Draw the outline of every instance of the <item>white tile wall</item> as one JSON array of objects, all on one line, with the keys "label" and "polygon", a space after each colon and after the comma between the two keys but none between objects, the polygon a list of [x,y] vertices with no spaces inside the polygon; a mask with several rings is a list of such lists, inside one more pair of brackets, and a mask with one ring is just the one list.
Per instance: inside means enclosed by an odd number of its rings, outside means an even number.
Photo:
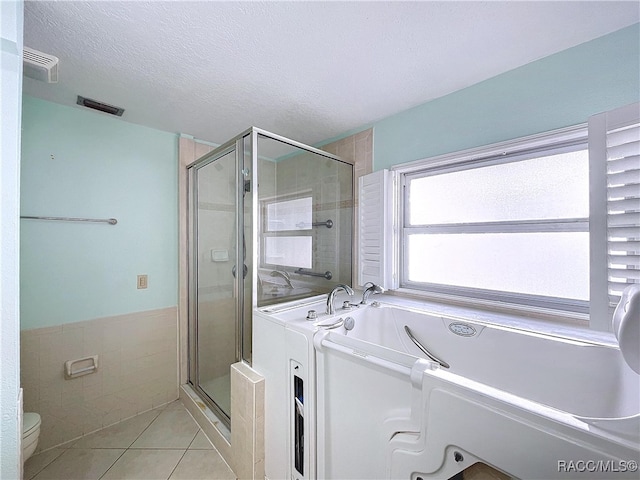
[{"label": "white tile wall", "polygon": [[[24,392],[24,410],[40,413],[42,421],[38,452],[77,438],[178,398],[178,356],[177,307],[168,308],[23,331],[21,333],[21,381]],[[93,355],[99,355],[99,367],[96,373],[70,379],[64,379],[64,361]]]},{"label": "white tile wall", "polygon": [[264,379],[246,364],[239,361],[231,366],[231,402],[232,406],[231,423],[231,444],[233,451],[231,465],[238,478],[242,480],[247,479],[256,480],[264,478]]}]

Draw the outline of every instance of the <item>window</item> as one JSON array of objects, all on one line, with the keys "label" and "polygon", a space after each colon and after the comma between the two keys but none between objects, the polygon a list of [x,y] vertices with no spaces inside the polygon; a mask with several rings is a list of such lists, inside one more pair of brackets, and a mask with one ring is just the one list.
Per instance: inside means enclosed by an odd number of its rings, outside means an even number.
[{"label": "window", "polygon": [[494,148],[441,157],[400,169],[403,194],[400,259],[400,287],[429,292],[583,313],[587,313],[590,287],[589,210],[589,159],[586,141],[586,129],[582,127],[550,135],[539,136]]},{"label": "window", "polygon": [[452,299],[491,308],[501,304],[511,308],[518,305],[528,312],[551,314],[559,319],[583,321],[588,318],[589,328],[610,332],[612,313],[627,285],[640,283],[640,104],[636,103],[590,117],[588,124],[539,135],[396,166],[390,171],[380,170],[359,178],[359,282],[372,281],[392,290],[431,297]]}]

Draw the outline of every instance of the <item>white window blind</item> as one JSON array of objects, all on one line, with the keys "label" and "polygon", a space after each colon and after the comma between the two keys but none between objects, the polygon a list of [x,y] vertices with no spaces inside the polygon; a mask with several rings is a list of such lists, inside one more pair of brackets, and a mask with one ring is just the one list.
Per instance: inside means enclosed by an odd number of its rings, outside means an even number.
[{"label": "white window blind", "polygon": [[610,331],[613,311],[626,285],[640,282],[640,104],[636,103],[590,117],[588,126],[590,173],[590,218],[591,282],[590,327],[598,330]]},{"label": "white window blind", "polygon": [[393,229],[393,217],[392,196],[390,191],[391,173],[387,170],[380,170],[359,178],[359,213],[358,217],[359,249],[358,282],[361,286],[368,282],[372,282],[387,289],[394,288],[392,273],[393,264],[392,253]]},{"label": "white window blind", "polygon": [[607,172],[607,245],[608,291],[610,306],[614,306],[619,300],[623,290],[627,285],[640,282],[640,121],[637,117],[633,124],[620,126],[607,125],[606,140]]}]

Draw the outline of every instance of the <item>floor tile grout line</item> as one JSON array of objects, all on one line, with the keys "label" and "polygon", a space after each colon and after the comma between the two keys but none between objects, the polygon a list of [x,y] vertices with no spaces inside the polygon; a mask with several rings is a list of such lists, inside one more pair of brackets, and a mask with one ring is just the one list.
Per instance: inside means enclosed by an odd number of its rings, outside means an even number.
[{"label": "floor tile grout line", "polygon": [[[127,448],[127,450],[181,450],[185,448],[183,447],[178,447],[174,446],[166,447],[157,447],[153,446],[155,447],[137,447]],[[195,450],[204,450],[202,449],[192,449]]]},{"label": "floor tile grout line", "polygon": [[131,448],[134,443],[144,434],[154,422],[158,419],[162,412],[164,412],[166,407],[161,408],[163,409],[159,409],[159,411],[155,416],[143,430],[131,443],[128,447],[126,447],[127,450]]},{"label": "floor tile grout line", "polygon": [[202,430],[198,424],[198,430],[195,435],[194,437],[191,441],[187,447],[187,450],[189,450],[191,446],[194,442],[196,438],[198,435]]},{"label": "floor tile grout line", "polygon": [[236,472],[232,469],[227,460],[220,452],[213,442],[211,441],[204,431],[200,428],[200,424],[198,422],[189,410],[185,407],[185,409],[192,419],[203,433],[213,448],[212,448],[216,453],[216,454],[220,456],[229,469],[233,474],[236,478],[236,480],[238,479]]},{"label": "floor tile grout line", "polygon": [[[39,474],[48,466],[63,455],[67,449],[63,449],[62,452],[47,463],[40,469],[28,479],[24,479],[26,480],[30,480],[34,478]],[[23,468],[24,470],[24,466],[23,464]]]},{"label": "floor tile grout line", "polygon": [[128,450],[129,449],[124,449],[123,451],[115,460],[109,467],[98,479],[99,480],[101,480],[113,467]]},{"label": "floor tile grout line", "polygon": [[[178,461],[175,466],[172,470],[167,478],[167,480],[169,480],[175,471],[182,460],[185,456],[188,450],[188,447],[183,453],[179,460]],[[195,440],[195,437],[194,438]],[[192,441],[193,443],[193,440]]]},{"label": "floor tile grout line", "polygon": [[[190,415],[190,414],[181,402],[181,408],[166,409],[166,405],[161,411],[140,434],[127,449],[152,450],[170,450],[177,449],[174,447],[132,447],[135,443],[151,426],[160,416],[162,413],[172,411],[184,411]],[[191,417],[195,424],[198,428],[200,430],[199,424]],[[190,442],[189,447],[193,441],[197,435],[197,431],[194,437]]]},{"label": "floor tile grout line", "polygon": [[[208,436],[200,426],[199,422],[198,422],[189,410],[185,407],[185,409],[191,418],[194,422],[199,428],[205,436],[208,441],[211,445],[213,450],[215,450],[221,457],[222,455]],[[226,459],[225,462],[226,464]]]},{"label": "floor tile grout line", "polygon": [[[211,441],[195,419],[189,410],[185,408],[185,409],[190,416],[193,422],[198,426],[198,430],[189,444],[187,448],[178,462],[167,479],[169,480],[184,458],[198,435],[198,433],[202,432],[207,440],[213,448],[211,450],[217,454],[222,459],[225,464],[237,479],[237,477],[235,473],[230,467],[224,458],[220,453],[215,447]],[[207,451],[211,449],[207,449],[203,451]]]},{"label": "floor tile grout line", "polygon": [[61,459],[69,450],[70,449],[64,449],[64,451],[54,459],[50,462],[36,474],[32,477],[30,478],[34,479],[44,472],[44,470],[50,466],[55,462]]}]

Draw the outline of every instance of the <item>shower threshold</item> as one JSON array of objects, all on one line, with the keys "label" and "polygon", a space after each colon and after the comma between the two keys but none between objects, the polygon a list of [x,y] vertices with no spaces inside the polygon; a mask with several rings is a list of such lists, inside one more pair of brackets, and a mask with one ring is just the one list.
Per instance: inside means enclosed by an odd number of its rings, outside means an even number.
[{"label": "shower threshold", "polygon": [[218,444],[221,440],[229,447],[231,439],[231,434],[230,430],[225,424],[205,403],[196,392],[190,386],[186,384],[181,386],[180,393],[180,398],[201,428],[209,437],[213,442],[217,449],[226,457],[225,453],[221,450]]}]

